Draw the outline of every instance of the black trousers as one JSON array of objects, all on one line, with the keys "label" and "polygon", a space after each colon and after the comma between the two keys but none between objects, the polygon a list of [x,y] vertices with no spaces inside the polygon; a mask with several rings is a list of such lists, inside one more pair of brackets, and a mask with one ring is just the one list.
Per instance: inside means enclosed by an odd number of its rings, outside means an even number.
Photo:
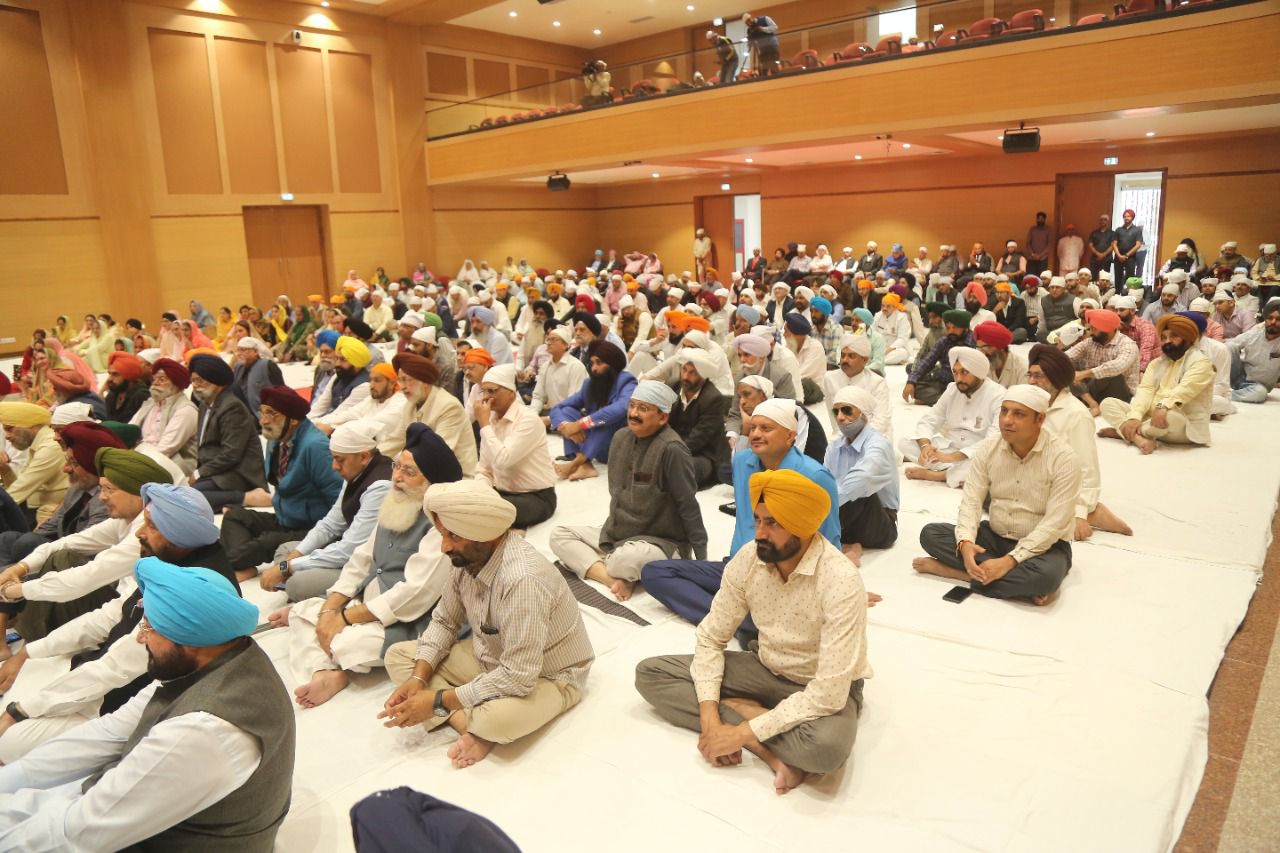
[{"label": "black trousers", "polygon": [[1118,375],[1110,377],[1090,379],[1072,386],[1073,392],[1078,398],[1087,393],[1098,402],[1108,398],[1116,398],[1128,403],[1132,398],[1132,393],[1128,388],[1123,376]]},{"label": "black trousers", "polygon": [[739,65],[739,61],[736,55],[730,61],[722,61],[719,73],[718,82],[721,84],[732,82],[736,77]]},{"label": "black trousers", "polygon": [[255,567],[273,559],[277,548],[283,543],[303,539],[310,529],[290,529],[281,527],[275,514],[234,506],[224,516],[221,531],[221,541],[231,568],[236,570]]},{"label": "black trousers", "polygon": [[885,508],[877,495],[874,494],[857,500],[843,503],[840,507],[841,539],[842,544],[861,544],[864,548],[879,549],[890,548],[897,540],[897,512]]},{"label": "black trousers", "polygon": [[36,525],[36,511],[28,506],[17,504],[4,489],[0,487],[0,531],[9,532],[26,533],[31,531]]},{"label": "black trousers", "polygon": [[[969,585],[976,593],[995,598],[1019,598],[1049,595],[1058,590],[1070,569],[1072,556],[1070,543],[1060,539],[1045,553],[1022,562],[1002,578],[984,586],[973,580]],[[951,568],[965,572],[963,560],[958,553],[954,525],[945,523],[930,523],[923,528],[920,535],[920,543],[928,555]],[[986,520],[980,523],[975,542],[987,551],[979,556],[979,562],[1004,556],[1016,547],[1018,541],[1001,537],[993,531]]]},{"label": "black trousers", "polygon": [[511,527],[525,529],[549,519],[556,509],[557,501],[554,486],[539,491],[520,493],[497,491],[501,497],[514,505],[517,512]]}]

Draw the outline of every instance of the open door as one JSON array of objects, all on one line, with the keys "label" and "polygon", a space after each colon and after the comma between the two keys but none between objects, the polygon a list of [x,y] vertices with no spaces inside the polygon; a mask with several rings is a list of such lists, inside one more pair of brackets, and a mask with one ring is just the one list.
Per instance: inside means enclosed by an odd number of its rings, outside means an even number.
[{"label": "open door", "polygon": [[[1074,224],[1079,235],[1087,242],[1089,234],[1097,227],[1100,215],[1111,213],[1114,189],[1114,172],[1098,173],[1058,174],[1056,184],[1056,211],[1053,226],[1059,237],[1064,233],[1066,224]],[[1055,272],[1061,268],[1054,254],[1052,268]],[[1081,263],[1087,262],[1087,251]]]}]

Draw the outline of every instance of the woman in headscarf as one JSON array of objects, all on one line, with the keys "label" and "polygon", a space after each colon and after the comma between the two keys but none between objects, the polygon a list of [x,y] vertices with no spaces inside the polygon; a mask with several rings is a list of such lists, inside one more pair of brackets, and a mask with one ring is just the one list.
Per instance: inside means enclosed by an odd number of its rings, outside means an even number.
[{"label": "woman in headscarf", "polygon": [[[372,283],[385,289],[390,283],[390,280],[383,267],[379,266],[375,268],[375,273],[372,277]],[[280,297],[283,298],[287,300],[287,297]]]},{"label": "woman in headscarf", "polygon": [[214,350],[213,343],[192,320],[188,320],[183,324],[184,332],[184,353],[191,349],[199,348]]},{"label": "woman in headscarf", "polygon": [[50,368],[68,368],[76,370],[86,381],[90,391],[96,393],[99,387],[96,374],[89,363],[73,351],[62,346],[60,342],[46,340],[47,347],[57,355],[56,363],[52,357],[50,363]]},{"label": "woman in headscarf", "polygon": [[69,320],[67,315],[59,315],[56,319],[51,332],[51,336],[57,339],[64,344],[70,343],[72,337],[72,331],[69,326]]},{"label": "woman in headscarf", "polygon": [[200,302],[193,300],[189,303],[190,315],[190,320],[196,324],[201,330],[207,331],[212,330],[216,327],[216,323],[213,317],[204,307]]},{"label": "woman in headscarf", "polygon": [[271,323],[275,337],[275,342],[284,341],[292,324],[291,314],[292,310],[292,303],[288,296],[282,294],[277,299],[275,304],[268,310],[266,317]]},{"label": "woman in headscarf", "polygon": [[480,281],[480,275],[475,265],[471,259],[465,259],[455,278],[457,283],[469,288]]},{"label": "woman in headscarf", "polygon": [[220,310],[216,325],[214,338],[215,348],[221,348],[235,323],[235,319],[229,307],[223,306]]},{"label": "woman in headscarf", "polygon": [[491,286],[491,283],[497,279],[497,275],[496,271],[492,269],[486,260],[482,260],[477,271],[479,281],[487,286]]},{"label": "woman in headscarf", "polygon": [[33,342],[30,370],[22,376],[21,381],[23,396],[25,401],[52,408],[56,401],[56,394],[48,376],[49,370],[61,366],[54,345],[61,349],[61,342],[54,338],[49,338],[44,341]]},{"label": "woman in headscarf", "polygon": [[169,358],[181,362],[185,351],[185,343],[182,331],[183,324],[179,322],[176,312],[169,311],[163,313],[158,342],[162,357]]},{"label": "woman in headscarf", "polygon": [[286,337],[276,348],[277,358],[284,363],[292,361],[305,361],[308,357],[308,336],[312,334],[318,329],[319,325],[312,316],[310,310],[305,306],[299,305],[294,310],[294,321]]},{"label": "woman in headscarf", "polygon": [[72,350],[86,361],[93,370],[100,372],[106,372],[106,359],[112,348],[114,342],[96,315],[86,315],[84,331],[78,336],[79,342],[74,344]]},{"label": "woman in headscarf", "polygon": [[143,332],[139,332],[133,336],[133,350],[135,354],[140,353],[148,349],[155,348],[155,341],[151,336]]}]

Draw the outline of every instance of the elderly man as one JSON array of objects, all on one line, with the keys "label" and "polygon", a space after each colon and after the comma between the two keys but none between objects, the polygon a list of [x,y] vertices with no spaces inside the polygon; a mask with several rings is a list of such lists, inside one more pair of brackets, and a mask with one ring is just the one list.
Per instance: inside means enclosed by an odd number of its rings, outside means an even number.
[{"label": "elderly man", "polygon": [[987,322],[977,325],[973,330],[976,347],[990,361],[990,376],[999,384],[1007,388],[1026,382],[1027,360],[1019,353],[1008,349],[1013,342],[1013,337],[1007,328],[998,323]]},{"label": "elderly man", "polygon": [[[972,347],[974,341],[969,331],[972,315],[963,309],[951,309],[943,314],[945,336],[927,353],[919,359],[909,373],[902,394],[904,400],[921,405],[933,405],[938,401],[952,383],[953,377],[950,367],[952,363],[949,354],[952,349],[958,347]],[[937,369],[932,379],[928,378],[936,365]]]},{"label": "elderly man", "polygon": [[1100,412],[1100,402],[1110,398],[1128,403],[1137,387],[1140,377],[1139,364],[1140,354],[1138,346],[1132,339],[1120,332],[1121,319],[1116,312],[1104,309],[1086,311],[1083,318],[1088,328],[1087,336],[1068,349],[1066,354],[1076,367],[1076,375],[1073,391],[1096,417]]},{"label": "elderly man", "polygon": [[290,601],[299,601],[322,594],[337,580],[341,570],[356,549],[374,532],[381,503],[390,490],[391,459],[378,452],[373,429],[364,424],[352,423],[340,426],[329,439],[328,446],[333,468],[344,481],[341,490],[329,510],[291,550],[288,541],[278,546],[272,558],[274,562],[238,570],[241,581],[257,573],[262,590],[271,591],[283,586]]},{"label": "elderly man", "polygon": [[[929,523],[922,530],[919,543],[929,556],[912,561],[915,571],[969,583],[971,590],[990,597],[1028,599],[1039,607],[1053,602],[1070,567],[1074,516],[1081,485],[1081,465],[1067,442],[1043,428],[1050,399],[1047,391],[1031,385],[1019,385],[1004,392],[999,418],[999,434],[983,440],[975,454],[961,502],[957,524]],[[984,507],[988,507],[989,520],[982,520]]]},{"label": "elderly man", "polygon": [[1271,302],[1263,312],[1263,323],[1234,338],[1227,344],[1232,358],[1231,379],[1232,401],[1248,403],[1264,403],[1270,392],[1280,380],[1280,303]]},{"label": "elderly man", "polygon": [[901,298],[897,294],[889,293],[882,298],[881,309],[875,316],[871,327],[885,339],[886,345],[885,364],[890,365],[905,364],[916,356],[918,344],[912,339],[912,326],[908,315],[904,312]]},{"label": "elderly man", "polygon": [[149,388],[144,378],[144,364],[137,356],[127,352],[117,351],[109,355],[107,365],[107,379],[103,388],[103,394],[105,405],[106,419],[127,424],[149,398]]},{"label": "elderly man", "polygon": [[481,398],[475,407],[475,416],[480,432],[480,457],[475,477],[488,483],[517,509],[514,529],[523,530],[551,518],[557,506],[555,487],[556,476],[547,443],[546,432],[540,418],[523,403],[517,391],[515,365],[507,364],[492,367],[485,374],[480,384]]},{"label": "elderly man", "polygon": [[867,242],[865,254],[858,259],[854,272],[864,278],[874,277],[876,273],[883,269],[885,262],[884,257],[878,251],[878,244],[875,240]]},{"label": "elderly man", "polygon": [[231,369],[217,355],[199,354],[190,361],[192,395],[198,400],[199,418],[197,436],[197,468],[192,485],[206,496],[215,513],[228,505],[242,500],[243,493],[266,485],[258,433],[252,414],[243,402],[230,389],[234,379]]},{"label": "elderly man", "polygon": [[708,353],[696,348],[684,348],[676,358],[680,366],[680,377],[677,398],[670,412],[669,423],[685,444],[692,455],[695,479],[699,489],[706,488],[717,483],[720,469],[728,463],[730,454],[726,439],[725,425],[731,399],[722,394],[709,378],[715,374],[715,365]]},{"label": "elderly man", "polygon": [[[728,556],[718,561],[696,560],[659,560],[643,566],[641,581],[649,594],[679,615],[692,622],[699,622],[708,612],[727,563],[752,541],[755,523],[749,489],[750,476],[761,471],[786,469],[797,472],[826,491],[829,496],[829,512],[820,525],[821,533],[833,545],[839,548],[841,532],[837,486],[831,472],[818,460],[800,451],[797,439],[797,405],[791,400],[773,398],[755,404],[749,415],[749,446],[734,453],[731,480],[736,498],[729,508],[735,516],[735,529]],[[744,649],[757,630],[749,618],[738,628],[738,637]]]},{"label": "elderly man", "polygon": [[401,432],[411,423],[423,423],[439,435],[454,452],[467,478],[474,473],[477,456],[475,435],[461,402],[446,389],[439,387],[440,370],[435,362],[426,357],[410,353],[401,353],[395,356],[392,363],[397,372],[401,390],[407,401]]},{"label": "elderly man", "polygon": [[528,408],[540,417],[545,428],[551,427],[550,411],[556,406],[581,388],[588,378],[587,370],[581,361],[568,355],[573,339],[572,330],[565,326],[557,326],[546,331],[545,345],[549,358],[538,371]]},{"label": "elderly man", "polygon": [[1138,315],[1136,299],[1128,294],[1114,296],[1110,301],[1110,307],[1120,318],[1120,331],[1138,346],[1139,354],[1139,371],[1144,371],[1147,365],[1159,355],[1159,340],[1153,324]]},{"label": "elderly man", "polygon": [[157,680],[118,710],[40,746],[0,771],[0,807],[7,817],[0,831],[0,847],[7,849],[123,849],[136,845],[158,849],[217,849],[233,837],[238,851],[269,851],[289,808],[294,756],[294,719],[288,696],[270,659],[250,637],[257,625],[258,608],[240,598],[231,582],[208,569],[178,567],[154,557],[138,561],[136,575],[145,613],[136,642],[146,646],[148,673]]},{"label": "elderly man", "polygon": [[917,462],[919,466],[906,468],[906,478],[948,483],[951,488],[960,488],[964,483],[974,454],[983,440],[996,434],[1001,400],[1006,390],[995,381],[989,381],[990,362],[980,351],[967,347],[954,347],[947,353],[954,380],[940,398],[919,421],[913,435],[899,440],[899,449],[908,462]]},{"label": "elderly man", "polygon": [[[7,685],[28,659],[67,658],[71,668],[29,692],[20,678],[8,693],[15,700],[0,718],[0,761],[8,765],[44,741],[60,735],[82,723],[121,708],[151,681],[147,673],[147,656],[133,636],[141,618],[141,594],[132,576],[126,576],[118,583],[119,594],[96,609],[66,623],[42,639],[24,645],[4,679]],[[219,532],[206,500],[191,487],[149,482],[142,487],[143,521],[136,534],[142,558],[154,556],[190,567],[208,568],[235,582],[218,539]]]},{"label": "elderly man", "polygon": [[[831,511],[828,492],[792,470],[758,472],[751,478],[749,498],[755,520],[754,548],[743,548],[726,564],[722,583],[698,629],[696,654],[645,659],[636,668],[636,689],[667,722],[699,732],[699,751],[713,767],[739,765],[743,747],[760,758],[775,772],[774,789],[780,795],[803,783],[807,774],[833,772],[847,761],[855,739],[864,682],[872,673],[866,657],[866,593],[857,569],[819,533],[819,521]],[[726,645],[748,613],[759,626],[759,645],[756,651],[725,652]]]},{"label": "elderly man", "polygon": [[668,421],[677,396],[671,388],[651,379],[638,384],[627,405],[627,430],[620,430],[612,440],[608,470],[610,502],[609,513],[602,527],[560,525],[551,532],[550,548],[564,566],[579,576],[605,584],[620,602],[628,599],[645,563],[669,558],[678,550],[684,558],[706,559],[707,537],[696,498],[697,486],[692,455]]},{"label": "elderly man", "polygon": [[[764,327],[756,327],[764,330],[761,334],[754,330],[733,339],[733,345],[738,355],[739,371],[735,378],[735,384],[746,376],[759,376],[769,380],[773,388],[773,396],[796,400],[802,399],[803,389],[797,386],[791,373],[775,351],[771,333]],[[742,432],[742,417],[736,399],[731,404],[727,425],[728,432]]]},{"label": "elderly man", "polygon": [[1214,295],[1212,299],[1214,310],[1210,318],[1221,326],[1223,334],[1223,340],[1228,341],[1249,330],[1257,323],[1253,314],[1238,308],[1235,295],[1227,290],[1219,290]]},{"label": "elderly man", "polygon": [[1098,436],[1122,439],[1137,446],[1145,456],[1156,450],[1159,442],[1208,446],[1210,442],[1209,421],[1212,408],[1214,369],[1209,356],[1195,345],[1200,335],[1196,324],[1186,317],[1175,314],[1162,317],[1157,325],[1162,344],[1162,355],[1149,365],[1132,400],[1127,404],[1115,398],[1102,401],[1101,414],[1110,426],[1100,431]]},{"label": "elderly man", "polygon": [[[447,722],[460,736],[447,753],[456,768],[466,768],[484,759],[496,744],[512,742],[541,728],[579,702],[594,655],[575,598],[561,575],[524,537],[509,534],[516,510],[486,484],[474,480],[430,486],[424,506],[441,538],[441,549],[455,567],[420,641],[394,644],[386,654],[386,668],[398,686],[379,715],[390,728],[423,724],[433,729]],[[459,641],[458,635],[464,624],[474,626],[470,639]]]},{"label": "elderly man", "polygon": [[246,403],[255,419],[259,417],[260,396],[262,389],[268,386],[279,386],[285,384],[279,365],[270,358],[270,350],[261,340],[247,335],[236,344],[236,363],[233,373],[235,386]]},{"label": "elderly man", "polygon": [[53,514],[65,496],[68,488],[68,480],[63,470],[64,456],[50,425],[51,413],[47,408],[24,402],[0,402],[0,419],[5,439],[15,450],[27,452],[27,462],[16,472],[8,455],[0,451],[0,497],[7,497],[14,509],[6,515],[16,517],[9,520],[0,514],[0,529],[26,533]]},{"label": "elderly man", "polygon": [[[20,632],[29,642],[44,637],[53,629],[98,606],[114,595],[113,585],[128,574],[139,553],[136,532],[143,522],[140,492],[144,483],[171,483],[170,474],[151,459],[137,452],[104,445],[94,452],[94,465],[99,475],[100,497],[111,518],[83,531],[38,547],[23,559],[0,573],[0,599],[8,603],[54,602],[60,606],[25,607],[20,624]],[[92,555],[88,562],[65,558],[67,554]]]},{"label": "elderly man", "polygon": [[1043,321],[1038,324],[1037,337],[1042,342],[1048,341],[1048,335],[1076,319],[1078,298],[1067,289],[1065,277],[1059,276],[1052,276],[1047,288],[1048,292],[1041,297],[1040,305]]},{"label": "elderly man", "polygon": [[342,335],[333,343],[334,375],[317,394],[313,392],[310,418],[314,421],[337,414],[341,414],[344,410],[355,407],[369,396],[369,365],[372,359],[371,351],[365,343],[349,335]]},{"label": "elderly man", "polygon": [[887,382],[883,377],[867,368],[870,355],[870,341],[865,335],[845,335],[840,343],[838,368],[828,371],[823,381],[824,397],[831,401],[841,389],[848,387],[860,388],[870,393],[874,406],[868,411],[863,412],[880,435],[892,441],[892,413]]},{"label": "elderly man", "polygon": [[[265,456],[266,481],[275,488],[273,494],[261,489],[245,494],[242,506],[229,507],[222,522],[222,543],[232,568],[251,576],[253,567],[270,560],[280,545],[300,540],[324,517],[342,489],[342,479],[333,469],[328,437],[307,418],[309,407],[307,401],[289,387],[268,385],[262,390],[259,420],[267,446]],[[247,507],[270,507],[272,512],[265,512]]]},{"label": "elderly man", "polygon": [[1075,510],[1074,540],[1089,539],[1094,529],[1132,536],[1132,529],[1113,512],[1100,502],[1101,476],[1097,453],[1094,419],[1085,406],[1069,391],[1074,379],[1074,366],[1062,351],[1051,345],[1036,344],[1029,353],[1028,382],[1049,394],[1050,399],[1043,426],[1071,447],[1081,468],[1081,487]]},{"label": "elderly man", "polygon": [[1260,244],[1260,255],[1251,268],[1250,274],[1252,279],[1261,283],[1264,298],[1270,298],[1275,292],[1277,284],[1280,284],[1280,258],[1277,254],[1277,244],[1273,242]]},{"label": "elderly man", "polygon": [[555,463],[556,475],[563,479],[578,480],[599,476],[593,461],[608,462],[613,439],[626,422],[628,402],[636,385],[636,378],[627,371],[625,355],[618,347],[607,341],[593,341],[588,349],[590,364],[588,380],[575,393],[552,408],[550,418],[551,425],[563,438],[565,455]]},{"label": "elderly man", "polygon": [[186,367],[173,359],[161,358],[153,362],[149,398],[128,422],[141,428],[140,450],[153,450],[169,458],[189,477],[197,465],[197,430],[199,415],[198,407],[183,393],[190,384],[190,373]]},{"label": "elderly man", "polygon": [[828,447],[824,463],[835,478],[838,488],[842,551],[859,565],[864,548],[890,548],[897,539],[897,512],[900,508],[897,458],[891,442],[870,426],[868,414],[877,405],[871,394],[862,388],[846,385],[832,399],[832,413],[839,435]]},{"label": "elderly man", "polygon": [[391,488],[379,508],[376,532],[355,550],[324,599],[313,597],[271,615],[272,624],[288,624],[290,632],[290,661],[296,679],[302,683],[294,692],[296,703],[309,709],[323,704],[349,684],[348,672],[365,672],[380,664],[393,643],[414,641],[426,629],[431,612],[449,579],[448,559],[441,550],[441,537],[422,508],[426,491],[431,484],[459,482],[463,473],[453,452],[429,427],[414,423],[407,429],[406,448],[393,465]]},{"label": "elderly man", "polygon": [[513,354],[509,340],[496,327],[498,319],[492,308],[478,305],[470,307],[467,314],[469,336],[493,356],[497,364],[513,363]]}]

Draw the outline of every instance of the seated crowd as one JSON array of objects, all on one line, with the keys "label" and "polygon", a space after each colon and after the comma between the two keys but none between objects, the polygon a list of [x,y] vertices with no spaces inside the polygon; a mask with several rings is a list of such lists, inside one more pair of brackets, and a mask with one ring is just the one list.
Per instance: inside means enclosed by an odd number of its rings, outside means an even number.
[{"label": "seated crowd", "polygon": [[[18,652],[0,643],[0,691],[19,695],[0,712],[0,848],[123,847],[135,843],[268,850],[290,806],[295,712],[274,668],[252,637],[259,619],[238,585],[252,580],[288,599],[267,621],[287,631],[294,704],[313,709],[348,686],[350,675],[384,667],[392,682],[380,718],[387,727],[449,727],[458,735],[447,755],[460,768],[542,727],[580,702],[595,657],[577,603],[591,579],[623,603],[638,587],[698,627],[693,653],[645,659],[635,670],[636,689],[664,720],[699,733],[698,750],[714,767],[740,764],[744,748],[771,767],[779,794],[846,763],[871,669],[866,652],[868,593],[858,571],[865,552],[895,545],[903,500],[899,475],[960,490],[954,523],[927,524],[913,569],[966,584],[979,595],[1050,605],[1072,566],[1072,545],[1099,530],[1130,535],[1130,527],[1103,503],[1097,437],[1122,440],[1148,455],[1163,443],[1208,446],[1212,427],[1242,403],[1263,403],[1280,378],[1280,277],[1273,243],[1251,262],[1230,242],[1206,265],[1186,239],[1153,281],[1115,274],[1135,248],[1092,239],[1086,265],[1051,272],[1011,241],[997,260],[976,243],[968,258],[868,244],[864,255],[795,243],[722,279],[699,228],[692,271],[664,273],[653,254],[596,251],[580,271],[466,262],[456,278],[348,274],[336,296],[212,314],[193,300],[188,320],[166,311],[154,336],[143,322],[89,314],[79,335],[65,321],[33,335],[11,382],[0,382],[0,627],[22,638]],[[734,529],[728,553],[710,555],[698,491],[731,486]],[[557,514],[557,486],[605,476],[610,499],[597,516],[571,520]],[[928,407],[895,442],[885,366],[903,365],[905,401]],[[23,690],[32,658],[58,669],[38,690]],[[524,531],[548,522],[550,554],[531,546]],[[286,364],[307,365],[310,385],[284,382]]]}]

